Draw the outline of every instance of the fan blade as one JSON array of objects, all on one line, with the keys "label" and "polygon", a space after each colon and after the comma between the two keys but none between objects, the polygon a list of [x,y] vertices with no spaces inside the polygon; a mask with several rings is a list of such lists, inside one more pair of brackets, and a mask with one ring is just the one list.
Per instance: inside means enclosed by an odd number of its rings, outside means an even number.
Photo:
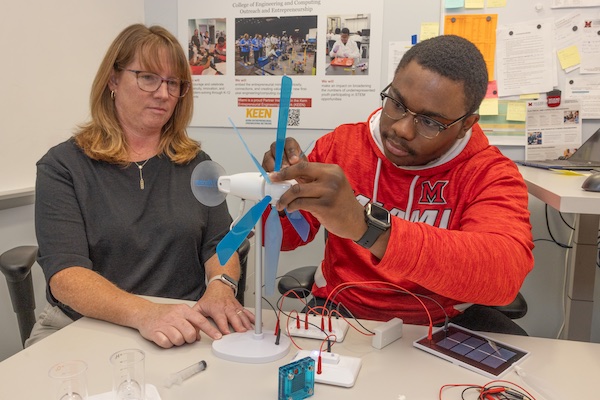
[{"label": "fan blade", "polygon": [[253,206],[223,238],[217,245],[216,250],[220,264],[224,266],[233,254],[239,247],[258,221],[271,200],[271,196],[266,196],[262,200]]},{"label": "fan blade", "polygon": [[237,127],[235,125],[231,118],[228,118],[234,130],[235,131],[242,142],[247,152],[250,156],[255,165],[260,172],[264,179],[269,183],[271,183],[270,179],[269,179],[268,175],[262,166],[255,157],[250,150],[247,144],[243,138]]},{"label": "fan blade", "polygon": [[197,200],[202,204],[209,207],[213,207],[222,203],[226,197],[226,193],[223,193],[218,190],[217,182],[219,177],[225,175],[225,170],[217,163],[211,160],[207,160],[197,164],[191,175],[191,190]]},{"label": "fan blade", "polygon": [[270,296],[274,294],[278,268],[279,257],[281,246],[283,233],[280,220],[279,215],[275,207],[272,207],[266,221],[264,234],[265,252],[264,275],[265,295]]},{"label": "fan blade", "polygon": [[295,211],[290,213],[286,210],[286,214],[290,222],[303,241],[306,242],[309,233],[310,227],[308,223],[304,217],[299,211]]},{"label": "fan blade", "polygon": [[274,171],[278,171],[281,169],[285,142],[288,119],[291,98],[292,86],[292,81],[290,77],[284,75],[282,78],[280,93],[279,112],[277,130],[276,143],[275,164]]}]

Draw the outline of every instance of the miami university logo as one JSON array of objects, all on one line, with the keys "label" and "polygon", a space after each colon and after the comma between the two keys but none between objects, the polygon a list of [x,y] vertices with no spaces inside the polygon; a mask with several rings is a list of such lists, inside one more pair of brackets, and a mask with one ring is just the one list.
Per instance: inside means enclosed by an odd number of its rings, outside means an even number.
[{"label": "miami university logo", "polygon": [[449,181],[438,181],[432,184],[430,181],[425,181],[422,185],[421,196],[419,200],[419,204],[447,204],[444,195],[444,189],[448,182]]}]

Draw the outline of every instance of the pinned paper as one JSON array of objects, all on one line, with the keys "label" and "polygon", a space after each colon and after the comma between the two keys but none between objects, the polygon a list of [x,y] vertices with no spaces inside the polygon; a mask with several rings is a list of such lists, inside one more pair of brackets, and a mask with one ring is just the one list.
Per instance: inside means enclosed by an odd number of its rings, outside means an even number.
[{"label": "pinned paper", "polygon": [[494,71],[496,47],[496,31],[498,16],[497,14],[473,14],[469,15],[461,14],[459,15],[446,15],[444,19],[444,34],[452,34],[460,36],[474,43],[483,55],[488,71],[489,80],[494,80]]},{"label": "pinned paper", "polygon": [[562,49],[557,52],[560,63],[562,69],[566,69],[580,64],[581,60],[578,48],[576,45],[572,45],[572,46]]},{"label": "pinned paper", "polygon": [[445,8],[449,8],[447,9],[454,8],[460,8],[464,6],[464,0],[446,0],[445,3]]},{"label": "pinned paper", "polygon": [[488,82],[488,86],[485,98],[498,98],[498,94],[497,81],[493,80],[495,81],[492,81]]},{"label": "pinned paper", "polygon": [[465,8],[470,9],[483,9],[484,7],[484,0],[465,0]]},{"label": "pinned paper", "polygon": [[420,33],[421,41],[431,38],[439,36],[439,23],[437,22],[427,22],[421,24],[421,29]]},{"label": "pinned paper", "polygon": [[512,121],[526,121],[526,116],[527,110],[525,102],[512,101],[507,104],[507,114],[506,119]]},{"label": "pinned paper", "polygon": [[533,93],[531,94],[523,94],[519,96],[519,99],[526,100],[536,100],[540,98],[540,95],[537,93]]},{"label": "pinned paper", "polygon": [[499,102],[498,98],[485,98],[480,105],[478,114],[481,115],[498,115],[499,113]]},{"label": "pinned paper", "polygon": [[498,8],[505,7],[506,5],[506,0],[487,0],[487,7],[490,8]]}]

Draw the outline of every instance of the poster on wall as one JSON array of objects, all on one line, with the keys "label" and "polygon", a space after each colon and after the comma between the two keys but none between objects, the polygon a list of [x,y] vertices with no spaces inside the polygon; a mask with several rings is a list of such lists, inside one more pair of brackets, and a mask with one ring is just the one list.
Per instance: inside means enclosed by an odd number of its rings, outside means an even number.
[{"label": "poster on wall", "polygon": [[532,101],[527,103],[526,136],[526,160],[532,160],[557,159],[561,157],[567,158],[575,152],[582,142],[582,131],[580,113],[580,104],[578,100],[563,100],[560,104],[552,107],[548,106],[546,101]]},{"label": "poster on wall", "polygon": [[319,0],[279,0],[273,1],[225,0],[217,2],[200,2],[192,0],[178,0],[178,32],[180,43],[187,48],[193,83],[194,107],[192,126],[207,127],[231,127],[229,118],[239,127],[273,128],[277,126],[281,78],[284,74],[292,78],[293,85],[288,128],[331,129],[342,123],[364,120],[380,104],[383,0],[362,1],[354,0],[345,1],[342,9],[334,2]]}]

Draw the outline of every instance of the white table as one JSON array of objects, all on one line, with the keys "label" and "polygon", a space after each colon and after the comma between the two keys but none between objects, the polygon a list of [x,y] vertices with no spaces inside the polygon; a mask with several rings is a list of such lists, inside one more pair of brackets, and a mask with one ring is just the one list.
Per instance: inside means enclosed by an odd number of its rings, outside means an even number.
[{"label": "white table", "polygon": [[518,166],[528,187],[529,193],[560,212],[575,214],[575,227],[572,252],[570,259],[569,266],[567,301],[567,312],[565,324],[565,337],[574,340],[589,341],[591,336],[595,279],[598,248],[597,244],[600,219],[600,193],[588,192],[580,188],[587,176],[569,175],[532,167]]},{"label": "white table", "polygon": [[[146,352],[146,381],[156,386],[163,400],[206,399],[247,399],[268,400],[277,398],[279,367],[291,361],[296,351],[293,346],[288,355],[277,361],[264,364],[240,364],[219,359],[211,352],[211,340],[204,336],[200,342],[176,348],[162,349],[144,339],[135,330],[84,317],[40,342],[0,363],[0,399],[47,399],[50,382],[46,372],[56,362],[72,359],[81,359],[87,362],[89,394],[95,395],[109,391],[111,387],[111,371],[108,359],[111,354],[120,349],[134,347]],[[362,367],[354,387],[347,388],[317,384],[312,399],[384,399],[395,400],[402,394],[409,400],[437,399],[441,385],[452,383],[486,384],[488,378],[457,366],[413,347],[412,342],[426,334],[426,328],[419,326],[404,326],[404,337],[380,350],[371,347],[371,338],[350,329],[343,343],[334,345],[333,350],[341,354],[362,358]],[[567,393],[566,397],[558,395],[555,399],[588,399],[597,397],[596,381],[600,375],[600,344],[573,341],[491,334],[496,339],[532,352],[520,365],[527,372],[551,384],[556,393]],[[168,389],[162,386],[163,379],[169,374],[204,359],[208,363],[207,369],[178,386]],[[306,349],[316,348],[319,342],[307,339],[297,339],[298,344]],[[264,325],[272,329],[274,318],[272,311],[264,311]],[[460,389],[451,389],[443,399],[460,399]],[[513,370],[503,377],[518,384],[523,383]],[[375,327],[377,323],[366,321],[369,327]]]}]

